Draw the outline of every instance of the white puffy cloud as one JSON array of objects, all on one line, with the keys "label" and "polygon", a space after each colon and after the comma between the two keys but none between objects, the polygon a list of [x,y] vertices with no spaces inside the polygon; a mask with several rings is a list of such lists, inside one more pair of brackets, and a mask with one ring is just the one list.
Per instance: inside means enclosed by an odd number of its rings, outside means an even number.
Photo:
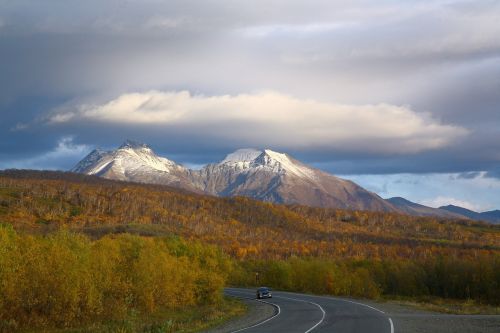
[{"label": "white puffy cloud", "polygon": [[201,95],[191,95],[188,91],[172,92],[149,91],[144,93],[131,93],[122,95],[101,105],[78,105],[60,110],[50,116],[49,123],[64,123],[82,120],[87,120],[115,125],[159,126],[163,129],[168,128],[181,129],[185,140],[193,134],[206,136],[207,140],[215,138],[240,141],[250,146],[290,148],[330,148],[347,151],[359,151],[375,153],[413,153],[441,148],[451,144],[467,135],[468,131],[462,127],[442,124],[427,113],[417,113],[407,106],[398,106],[387,104],[359,105],[333,104],[310,99],[301,99],[275,92],[266,92],[251,94],[209,96]]}]

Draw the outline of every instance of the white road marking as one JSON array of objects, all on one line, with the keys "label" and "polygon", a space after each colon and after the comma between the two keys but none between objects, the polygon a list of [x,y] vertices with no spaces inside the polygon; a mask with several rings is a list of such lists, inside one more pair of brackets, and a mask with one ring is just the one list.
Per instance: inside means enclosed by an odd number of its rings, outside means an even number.
[{"label": "white road marking", "polygon": [[[386,314],[385,312],[374,307],[369,305],[352,301],[343,299],[340,299],[339,300],[343,301],[348,302],[355,304],[364,306],[376,311],[377,311],[385,315]],[[387,316],[390,326],[391,333],[394,333],[394,326],[391,318]],[[335,299],[337,299],[339,298],[332,298]]]},{"label": "white road marking", "polygon": [[[273,316],[263,321],[251,326],[239,329],[239,330],[234,331],[230,332],[232,333],[240,332],[251,328],[257,327],[279,316],[281,312],[279,305],[269,302],[261,300],[256,300],[256,301],[268,304],[273,306],[277,309],[277,313]],[[243,294],[245,294],[245,292],[237,291],[238,290],[234,290],[232,291],[238,293]]]},{"label": "white road marking", "polygon": [[[341,301],[347,302],[358,305],[364,306],[383,314],[385,315],[387,314],[383,311],[372,306],[365,304],[349,300],[333,297],[326,296],[306,295],[306,296],[323,298],[328,299],[340,300]],[[394,326],[391,318],[387,316],[390,326],[391,333],[394,333]]]},{"label": "white road marking", "polygon": [[[312,327],[303,333],[309,333],[313,330],[323,322],[326,315],[326,313],[322,307],[318,304],[314,302],[310,301],[293,298],[286,297],[282,296],[273,296],[276,298],[280,298],[309,303],[314,305],[318,307],[322,312],[322,316],[321,320]],[[307,297],[317,297],[321,298],[337,300],[346,302],[367,307],[380,313],[386,315],[385,312],[372,306],[365,304],[349,300],[333,297],[324,296],[308,295],[304,295]],[[280,307],[276,304],[270,303],[262,301],[262,302],[270,304],[276,306],[278,309],[278,314],[256,325],[245,328],[232,332],[231,333],[239,332],[250,328],[258,326],[276,317],[280,314]],[[387,316],[390,326],[390,333],[395,333],[393,322],[391,318]],[[231,290],[241,294],[246,294],[238,290]],[[230,288],[226,288],[229,290]]]},{"label": "white road marking", "polygon": [[383,314],[385,314],[385,312],[374,307],[366,304],[360,303],[354,301],[343,299],[337,298],[333,298],[332,296],[332,299],[335,299],[347,302],[354,304],[361,305],[367,307],[371,309],[379,312]]},{"label": "white road marking", "polygon": [[314,302],[310,301],[293,298],[286,297],[282,296],[276,296],[274,297],[279,298],[291,300],[303,302],[315,305],[316,306],[320,309],[322,313],[322,317],[320,321],[303,333],[308,333],[312,331],[324,321],[326,314],[326,313],[322,307],[318,304]]}]

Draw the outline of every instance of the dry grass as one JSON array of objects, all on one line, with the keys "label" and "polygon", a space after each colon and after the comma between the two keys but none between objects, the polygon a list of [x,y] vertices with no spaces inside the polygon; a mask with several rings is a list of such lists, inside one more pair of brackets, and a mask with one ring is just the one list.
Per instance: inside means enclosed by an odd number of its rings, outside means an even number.
[{"label": "dry grass", "polygon": [[218,305],[187,307],[182,309],[157,311],[153,314],[149,314],[131,313],[125,320],[96,323],[82,327],[67,329],[49,329],[32,331],[26,330],[25,333],[37,332],[52,333],[132,333],[140,332],[143,333],[169,333],[176,332],[191,333],[203,331],[213,327],[218,326],[231,319],[243,315],[247,310],[247,306],[239,300],[231,298],[225,298]]},{"label": "dry grass", "polygon": [[485,315],[500,315],[500,307],[486,304],[481,304],[473,300],[462,300],[446,299],[434,297],[428,297],[412,299],[408,298],[401,298],[393,299],[392,297],[386,301],[396,304],[406,306],[420,310],[436,312],[448,314],[471,315],[476,315],[480,314]]}]

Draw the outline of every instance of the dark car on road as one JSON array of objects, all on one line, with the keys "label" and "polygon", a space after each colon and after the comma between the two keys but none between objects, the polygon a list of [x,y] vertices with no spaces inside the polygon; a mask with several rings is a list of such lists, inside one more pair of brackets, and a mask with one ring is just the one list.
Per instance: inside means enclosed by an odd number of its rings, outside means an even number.
[{"label": "dark car on road", "polygon": [[257,289],[256,294],[256,298],[259,299],[268,298],[272,298],[271,290],[269,288],[265,287],[261,287]]}]

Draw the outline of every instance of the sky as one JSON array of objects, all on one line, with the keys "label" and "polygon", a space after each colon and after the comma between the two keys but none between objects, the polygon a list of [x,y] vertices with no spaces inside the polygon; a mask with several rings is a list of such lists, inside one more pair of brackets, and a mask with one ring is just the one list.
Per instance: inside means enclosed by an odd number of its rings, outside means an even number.
[{"label": "sky", "polygon": [[322,1],[158,0],[16,1],[0,0],[0,168],[69,169],[95,147],[115,148],[128,138],[147,143],[159,154],[189,166],[198,166],[220,160],[229,152],[244,147],[268,148],[289,154],[306,163],[354,181],[384,197],[399,196],[434,207],[450,203],[481,211],[500,208],[500,23],[500,1],[398,1],[369,0]]}]

